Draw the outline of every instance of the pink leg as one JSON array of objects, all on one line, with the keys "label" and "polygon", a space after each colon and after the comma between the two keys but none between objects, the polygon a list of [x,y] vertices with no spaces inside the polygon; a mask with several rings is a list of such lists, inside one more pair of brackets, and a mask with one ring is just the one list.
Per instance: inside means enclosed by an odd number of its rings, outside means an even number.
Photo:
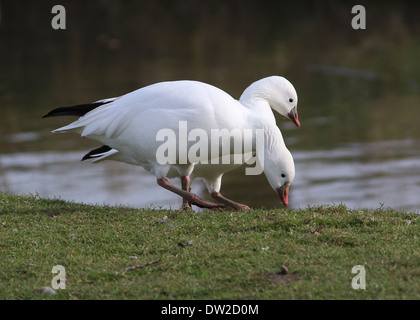
[{"label": "pink leg", "polygon": [[210,202],[202,199],[196,195],[192,193],[185,191],[174,186],[165,178],[159,178],[161,179],[157,179],[157,183],[162,187],[179,195],[185,199],[192,204],[202,208],[223,208],[226,206],[223,204],[219,204]]},{"label": "pink leg", "polygon": [[[189,192],[191,191],[190,184],[190,177],[188,176],[181,176],[181,180],[182,190]],[[191,202],[187,200],[189,199],[183,198],[183,201],[181,209],[188,210],[192,210],[191,203]]]},{"label": "pink leg", "polygon": [[222,196],[220,192],[214,192],[211,194],[213,198],[219,201],[227,206],[231,207],[238,211],[243,211],[252,210],[248,206],[243,204],[237,203],[229,199]]}]

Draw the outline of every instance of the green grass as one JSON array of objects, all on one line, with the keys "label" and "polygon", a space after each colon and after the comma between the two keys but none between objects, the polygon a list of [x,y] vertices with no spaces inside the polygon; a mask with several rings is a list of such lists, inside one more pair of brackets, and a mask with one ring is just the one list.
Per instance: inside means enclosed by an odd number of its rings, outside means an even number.
[{"label": "green grass", "polygon": [[[256,210],[249,212],[210,212],[200,213],[83,205],[60,200],[42,199],[36,196],[20,196],[0,194],[0,299],[420,299],[420,215],[381,208],[374,210],[351,211],[343,205],[312,207],[299,210]],[[50,286],[53,275],[51,270],[57,264],[66,268],[66,290],[57,290],[57,295],[42,295],[36,291],[43,286]],[[356,265],[364,265],[366,272],[366,290],[353,290],[351,268]],[[124,268],[145,264],[156,259],[160,261],[128,272]],[[287,274],[280,274],[282,264],[288,268]]]}]

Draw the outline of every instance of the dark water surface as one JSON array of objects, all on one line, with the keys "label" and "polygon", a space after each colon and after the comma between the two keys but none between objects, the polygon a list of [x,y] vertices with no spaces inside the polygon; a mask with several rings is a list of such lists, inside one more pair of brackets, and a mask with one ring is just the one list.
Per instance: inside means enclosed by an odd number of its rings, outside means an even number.
[{"label": "dark water surface", "polygon": [[[70,118],[40,118],[54,107],[83,103],[120,95],[149,84],[168,80],[191,79],[207,82],[219,87],[238,98],[244,89],[255,80],[274,74],[283,75],[293,83],[298,92],[301,128],[295,128],[291,122],[278,116],[278,123],[296,163],[296,178],[291,188],[290,205],[294,209],[318,204],[343,203],[352,208],[375,208],[382,206],[419,212],[420,206],[420,6],[409,2],[386,1],[365,6],[367,14],[367,30],[353,30],[351,26],[351,4],[337,1],[273,2],[265,3],[246,1],[212,1],[207,4],[200,1],[60,1],[66,9],[66,30],[54,30],[51,26],[51,1],[0,1],[0,190],[20,194],[31,193],[46,197],[59,197],[80,202],[129,205],[135,207],[159,206],[177,208],[180,204],[178,197],[156,185],[155,178],[141,168],[119,163],[106,162],[95,165],[78,161],[85,153],[100,144],[72,135],[51,134],[50,131],[69,122]],[[243,168],[225,175],[222,190],[226,196],[255,207],[273,208],[282,206],[264,176],[245,176]],[[205,195],[203,184],[196,182],[192,191]]]}]

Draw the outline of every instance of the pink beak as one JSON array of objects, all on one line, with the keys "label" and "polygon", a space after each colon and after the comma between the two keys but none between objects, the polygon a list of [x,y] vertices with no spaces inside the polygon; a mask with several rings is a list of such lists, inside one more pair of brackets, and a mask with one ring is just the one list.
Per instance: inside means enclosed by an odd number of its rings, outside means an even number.
[{"label": "pink beak", "polygon": [[296,107],[294,107],[287,115],[290,120],[292,120],[293,123],[298,127],[300,127],[300,123],[298,117],[298,113]]},{"label": "pink beak", "polygon": [[278,195],[282,201],[285,206],[287,207],[288,205],[289,186],[289,185],[290,184],[284,184],[284,185],[277,189],[276,190]]}]

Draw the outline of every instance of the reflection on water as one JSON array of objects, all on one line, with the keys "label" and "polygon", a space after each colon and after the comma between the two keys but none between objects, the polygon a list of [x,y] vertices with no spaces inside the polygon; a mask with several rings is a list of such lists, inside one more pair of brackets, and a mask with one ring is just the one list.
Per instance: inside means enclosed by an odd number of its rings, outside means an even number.
[{"label": "reflection on water", "polygon": [[342,148],[331,150],[308,152],[296,152],[295,157],[298,164],[299,175],[294,190],[294,203],[324,204],[329,203],[343,203],[352,208],[377,208],[382,205],[395,208],[416,211],[420,208],[420,178],[418,174],[420,166],[420,141],[407,140],[409,141],[385,141],[376,143],[358,144],[352,144]]},{"label": "reflection on water", "polygon": [[[418,212],[420,205],[420,178],[418,174],[420,163],[420,141],[408,140],[404,141],[385,141],[376,143],[354,144],[331,150],[303,151],[295,151],[294,156],[296,163],[297,174],[291,190],[291,208],[301,208],[309,204],[313,205],[320,204],[342,203],[352,208],[377,208],[381,206]],[[3,171],[0,182],[1,188],[16,193],[27,193],[38,194],[43,197],[57,197],[78,202],[143,207],[179,208],[181,201],[179,197],[157,185],[154,177],[139,167],[109,161],[98,164],[79,162],[83,152],[61,152],[19,153],[0,156],[0,165]],[[280,207],[280,202],[270,190],[266,181],[255,177],[247,177],[254,182],[243,190],[242,197],[247,204],[269,208]],[[242,170],[224,176],[230,188],[235,189],[241,184]],[[253,189],[264,189],[266,193],[261,203],[250,200],[249,195]],[[195,182],[192,190],[201,195],[206,195],[203,185]]]},{"label": "reflection on water", "polygon": [[80,152],[65,152],[61,153],[51,152],[43,152],[39,153],[20,153],[0,156],[0,162],[3,172],[0,182],[0,189],[19,194],[37,194],[42,197],[59,198],[78,202],[139,207],[153,207],[178,208],[178,196],[162,189],[157,185],[155,179],[141,168],[113,162],[107,162],[96,165],[80,161]]},{"label": "reflection on water", "polygon": [[[387,206],[409,210],[420,210],[420,125],[420,36],[419,3],[399,1],[383,1],[380,5],[366,4],[368,17],[366,30],[356,31],[351,28],[351,5],[344,2],[297,1],[260,3],[253,1],[230,1],[216,0],[209,2],[191,0],[173,1],[61,1],[67,12],[67,29],[58,31],[51,29],[51,3],[47,1],[0,1],[1,12],[0,33],[0,190],[18,193],[34,193],[85,202],[129,205],[135,207],[160,206],[177,208],[180,202],[178,197],[157,186],[153,177],[140,168],[111,162],[96,165],[78,162],[85,152],[100,145],[73,135],[54,135],[49,132],[75,119],[63,118],[40,119],[42,115],[56,107],[94,101],[123,94],[151,83],[168,80],[191,79],[207,82],[223,89],[237,98],[250,83],[263,77],[275,74],[283,75],[295,85],[299,95],[299,114],[302,126],[296,129],[292,123],[278,116],[278,123],[296,162],[296,179],[291,188],[291,208],[324,203],[344,203],[354,208]],[[224,176],[222,190],[225,196],[252,206],[272,208],[280,205],[279,200],[269,186],[264,176],[243,176],[243,168]],[[203,185],[197,182],[193,186],[194,192],[203,193]]]}]

